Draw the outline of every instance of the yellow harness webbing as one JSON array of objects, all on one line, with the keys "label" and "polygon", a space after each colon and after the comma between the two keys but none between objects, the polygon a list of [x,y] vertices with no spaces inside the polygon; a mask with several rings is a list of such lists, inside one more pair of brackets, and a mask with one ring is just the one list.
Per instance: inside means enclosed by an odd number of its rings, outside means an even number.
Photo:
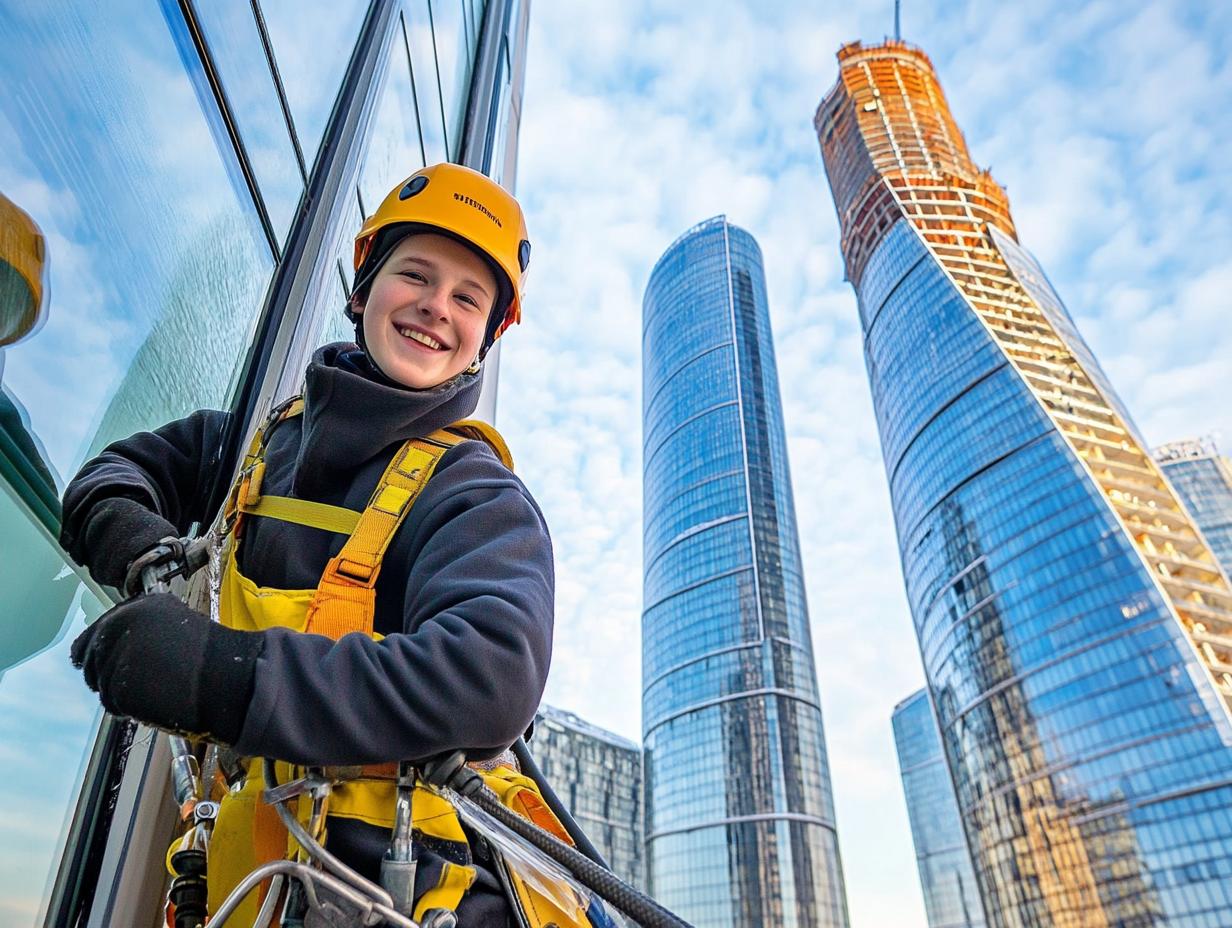
[{"label": "yellow harness webbing", "polygon": [[[223,623],[255,631],[277,625],[338,638],[357,631],[374,637],[375,585],[386,550],[446,451],[469,438],[486,442],[508,468],[514,466],[506,444],[492,427],[477,421],[463,421],[403,445],[392,458],[362,512],[289,497],[262,495],[266,439],[276,424],[303,412],[303,401],[297,398],[277,408],[253,439],[226,506],[225,521],[232,534],[226,569],[230,574],[231,606],[223,611]],[[245,517],[252,514],[349,535],[340,552],[328,562],[316,590],[288,591],[259,587],[239,574],[235,554]],[[297,853],[297,847],[273,812],[259,797],[264,786],[259,765],[250,771],[244,787],[224,797],[213,844],[223,859],[211,864],[210,893],[212,906],[258,863]],[[356,769],[358,777],[340,779],[329,798],[328,814],[388,828],[392,825],[397,764],[379,764]],[[523,873],[510,861],[507,871],[517,905],[534,928],[589,926],[584,906],[570,891],[550,892],[551,877]],[[533,782],[507,767],[480,774],[506,805],[567,842],[568,836],[540,798]],[[467,843],[456,810],[440,795],[417,787],[413,796],[415,830],[441,842]],[[445,862],[435,885],[427,888],[416,902],[414,917],[418,920],[430,908],[454,910],[477,876],[473,867]],[[277,765],[281,782],[295,778],[299,771],[281,762]],[[256,898],[245,902],[244,916],[255,916]],[[300,797],[300,819],[306,821],[310,803]]]},{"label": "yellow harness webbing", "polygon": [[265,470],[264,454],[267,435],[279,422],[303,413],[304,401],[297,397],[278,408],[254,437],[227,507],[227,520],[238,539],[243,515],[264,516],[350,536],[341,551],[328,562],[308,611],[307,624],[303,630],[336,639],[356,631],[371,635],[375,600],[375,586],[384,554],[398,529],[446,450],[468,439],[482,440],[489,445],[510,469],[513,460],[503,439],[491,426],[476,420],[463,420],[423,438],[409,440],[393,457],[362,513],[308,500],[262,495],[261,486]]},{"label": "yellow harness webbing", "polygon": [[321,634],[337,639],[354,631],[371,635],[375,601],[375,584],[384,555],[395,533],[430,477],[445,451],[467,439],[441,430],[426,439],[415,439],[407,442],[391,461],[342,550],[328,562],[308,612],[307,632]]}]

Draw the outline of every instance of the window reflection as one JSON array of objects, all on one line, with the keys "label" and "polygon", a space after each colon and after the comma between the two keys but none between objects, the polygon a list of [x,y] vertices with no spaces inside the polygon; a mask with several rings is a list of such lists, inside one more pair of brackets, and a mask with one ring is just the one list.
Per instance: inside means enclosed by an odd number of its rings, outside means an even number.
[{"label": "window reflection", "polygon": [[101,614],[105,606],[66,564],[47,532],[30,520],[22,500],[6,485],[0,483],[0,563],[4,564],[0,625],[0,762],[5,774],[0,790],[0,925],[34,924],[49,875],[60,859],[84,764],[101,711],[96,696],[84,686],[68,658],[69,645],[86,623]]},{"label": "window reflection", "polygon": [[59,860],[62,824],[73,814],[84,759],[92,746],[99,706],[67,659],[68,643],[105,603],[69,566],[54,541],[58,528],[57,496],[83,461],[112,440],[209,406],[223,406],[246,351],[274,261],[200,65],[178,7],[165,3],[161,17],[144,4],[0,7],[0,34],[19,36],[0,57],[0,135],[7,140],[0,181],[4,196],[0,374],[0,578],[0,762],[6,777],[0,792],[0,924],[33,923],[49,876]]},{"label": "window reflection", "polygon": [[[10,348],[35,334],[47,320],[46,239],[32,218],[0,192],[0,386],[3,382],[5,356]],[[20,401],[4,388],[0,392],[0,474],[19,489],[35,516],[52,531],[58,522],[60,481],[47,462],[46,450],[30,426],[28,413]]]},{"label": "window reflection", "polygon": [[306,179],[294,148],[278,98],[277,91],[249,0],[212,0],[195,6],[195,11],[220,76],[229,105],[236,121],[276,237],[283,245]]},{"label": "window reflection", "polygon": [[405,35],[399,22],[391,49],[385,75],[382,81],[373,119],[378,130],[369,142],[360,174],[359,188],[365,213],[369,215],[376,210],[382,200],[391,189],[424,164],[424,151],[421,143]]},{"label": "window reflection", "polygon": [[426,0],[407,0],[404,7],[404,20],[409,47],[414,88],[426,163],[430,164],[449,160],[449,149],[447,141],[439,75],[442,68],[450,66],[452,62],[447,58],[438,68],[437,49],[433,38],[431,14]]},{"label": "window reflection", "polygon": [[315,159],[351,53],[369,4],[361,0],[260,0],[259,6],[263,14],[304,157],[310,169]]},{"label": "window reflection", "polygon": [[[458,158],[470,80],[471,60],[467,50],[462,5],[465,0],[430,0],[430,12],[438,65],[438,70],[447,137],[452,159]],[[498,131],[507,124],[502,119],[498,124]]]}]

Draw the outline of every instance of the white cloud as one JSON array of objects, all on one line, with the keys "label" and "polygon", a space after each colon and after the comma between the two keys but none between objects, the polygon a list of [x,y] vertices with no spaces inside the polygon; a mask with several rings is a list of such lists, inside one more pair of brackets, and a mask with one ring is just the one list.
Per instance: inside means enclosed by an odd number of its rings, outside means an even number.
[{"label": "white cloud", "polygon": [[[502,362],[500,420],[554,534],[560,587],[556,654],[547,699],[632,738],[640,735],[641,482],[640,301],[650,268],[668,244],[691,224],[721,211],[756,236],[764,252],[796,503],[852,924],[858,928],[924,923],[889,722],[894,704],[922,684],[863,359],[854,296],[843,278],[837,225],[810,118],[838,74],[834,53],[848,39],[876,42],[893,27],[889,4],[863,0],[836,9],[782,2],[679,5],[535,2],[523,117],[519,185],[536,245],[524,326],[511,333]],[[1213,430],[1232,433],[1232,385],[1232,328],[1225,322],[1232,275],[1232,182],[1223,152],[1232,149],[1228,11],[1167,3],[1007,4],[984,1],[906,7],[903,31],[931,55],[974,157],[1007,184],[1023,244],[1035,252],[1152,443]]]}]

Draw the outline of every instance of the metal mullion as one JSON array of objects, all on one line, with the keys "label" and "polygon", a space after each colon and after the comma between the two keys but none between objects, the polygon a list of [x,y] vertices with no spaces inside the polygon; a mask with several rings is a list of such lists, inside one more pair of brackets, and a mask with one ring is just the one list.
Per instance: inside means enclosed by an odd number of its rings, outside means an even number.
[{"label": "metal mullion", "polygon": [[409,46],[409,39],[407,27],[405,20],[405,11],[399,10],[399,21],[411,84],[412,94],[412,101],[414,105],[417,134],[421,155],[421,163],[427,165],[427,160],[423,129],[419,113],[419,95],[415,77],[413,59]]},{"label": "metal mullion", "polygon": [[274,83],[279,103],[300,171],[302,180],[306,185],[308,177],[306,165],[301,146],[285,92],[263,14],[260,8],[259,0],[250,0],[254,18],[266,57],[268,66]]},{"label": "metal mullion", "polygon": [[[450,133],[450,126],[445,114],[443,102],[443,87],[441,82],[440,71],[439,55],[435,33],[434,16],[432,10],[432,0],[426,0],[430,33],[432,37],[434,70],[438,89],[437,98],[441,116],[446,155],[450,155],[451,149],[449,137]],[[459,157],[462,152],[459,145]]]},{"label": "metal mullion", "polygon": [[232,417],[223,444],[216,480],[206,512],[211,515],[220,507],[236,465],[242,438],[254,428],[262,401],[269,403],[281,373],[279,361],[284,359],[289,340],[293,339],[296,319],[287,318],[295,306],[292,297],[297,289],[301,266],[313,259],[312,249],[320,245],[321,209],[331,209],[336,199],[327,190],[333,164],[351,150],[340,141],[358,97],[366,98],[374,82],[371,58],[380,50],[381,24],[390,18],[389,6],[381,0],[372,0],[361,27],[302,200],[303,206],[288,235],[283,258],[275,272],[268,297],[231,406]]},{"label": "metal mullion", "polygon": [[214,59],[199,23],[193,0],[179,0],[180,9],[198,55],[238,162],[242,174],[272,254],[276,262],[281,259],[281,250],[250,159],[243,141]]},{"label": "metal mullion", "polygon": [[495,78],[498,72],[497,64],[506,28],[509,8],[509,0],[487,0],[479,30],[475,60],[472,70],[458,158],[458,162],[481,172],[488,167],[485,163],[488,140],[493,131],[492,108],[493,102],[498,96],[495,85]]},{"label": "metal mullion", "polygon": [[737,323],[737,311],[732,280],[732,257],[729,234],[729,225],[725,216],[722,223],[723,243],[732,350],[735,370],[736,398],[740,431],[745,480],[745,493],[749,526],[750,552],[752,560],[756,611],[760,641],[766,637],[761,593],[759,547],[754,521],[748,439],[745,424],[746,409],[741,380],[745,361],[742,354]]}]

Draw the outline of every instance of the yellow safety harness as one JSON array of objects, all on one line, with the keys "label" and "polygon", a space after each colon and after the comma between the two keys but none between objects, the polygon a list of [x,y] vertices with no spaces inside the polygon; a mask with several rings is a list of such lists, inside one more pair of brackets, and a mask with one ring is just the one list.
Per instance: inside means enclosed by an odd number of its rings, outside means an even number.
[{"label": "yellow safety harness", "polygon": [[[295,398],[275,410],[253,440],[223,512],[227,527],[220,595],[220,619],[227,627],[251,631],[280,627],[338,638],[357,631],[379,639],[373,628],[376,583],[388,545],[446,451],[465,440],[484,440],[511,469],[512,459],[502,437],[486,423],[467,420],[406,443],[396,452],[362,513],[306,500],[266,495],[262,491],[267,439],[274,426],[303,412],[303,399]],[[232,889],[259,864],[285,857],[305,859],[305,854],[261,797],[264,786],[261,763],[249,763],[245,778],[223,796],[210,843],[208,879],[209,911],[215,911]],[[236,557],[246,517],[262,516],[348,535],[342,550],[329,561],[316,589],[284,590],[259,586],[240,572]],[[342,770],[328,797],[328,816],[355,819],[378,827],[393,828],[397,763]],[[530,927],[590,928],[586,900],[567,892],[547,891],[543,873],[528,872],[520,863],[497,854],[512,900]],[[543,800],[534,782],[507,765],[478,772],[506,805],[568,843],[573,843]],[[457,859],[469,859],[466,836],[453,805],[435,793],[417,786],[412,797],[415,838],[428,837],[440,847],[460,849]],[[477,876],[474,867],[442,860],[436,883],[418,896],[412,916],[417,921],[431,908],[454,910]],[[251,924],[256,917],[261,898],[251,895],[237,914],[237,924]],[[279,782],[286,783],[303,773],[287,763],[278,763]],[[311,798],[300,795],[298,817],[307,824],[311,811]]]}]

